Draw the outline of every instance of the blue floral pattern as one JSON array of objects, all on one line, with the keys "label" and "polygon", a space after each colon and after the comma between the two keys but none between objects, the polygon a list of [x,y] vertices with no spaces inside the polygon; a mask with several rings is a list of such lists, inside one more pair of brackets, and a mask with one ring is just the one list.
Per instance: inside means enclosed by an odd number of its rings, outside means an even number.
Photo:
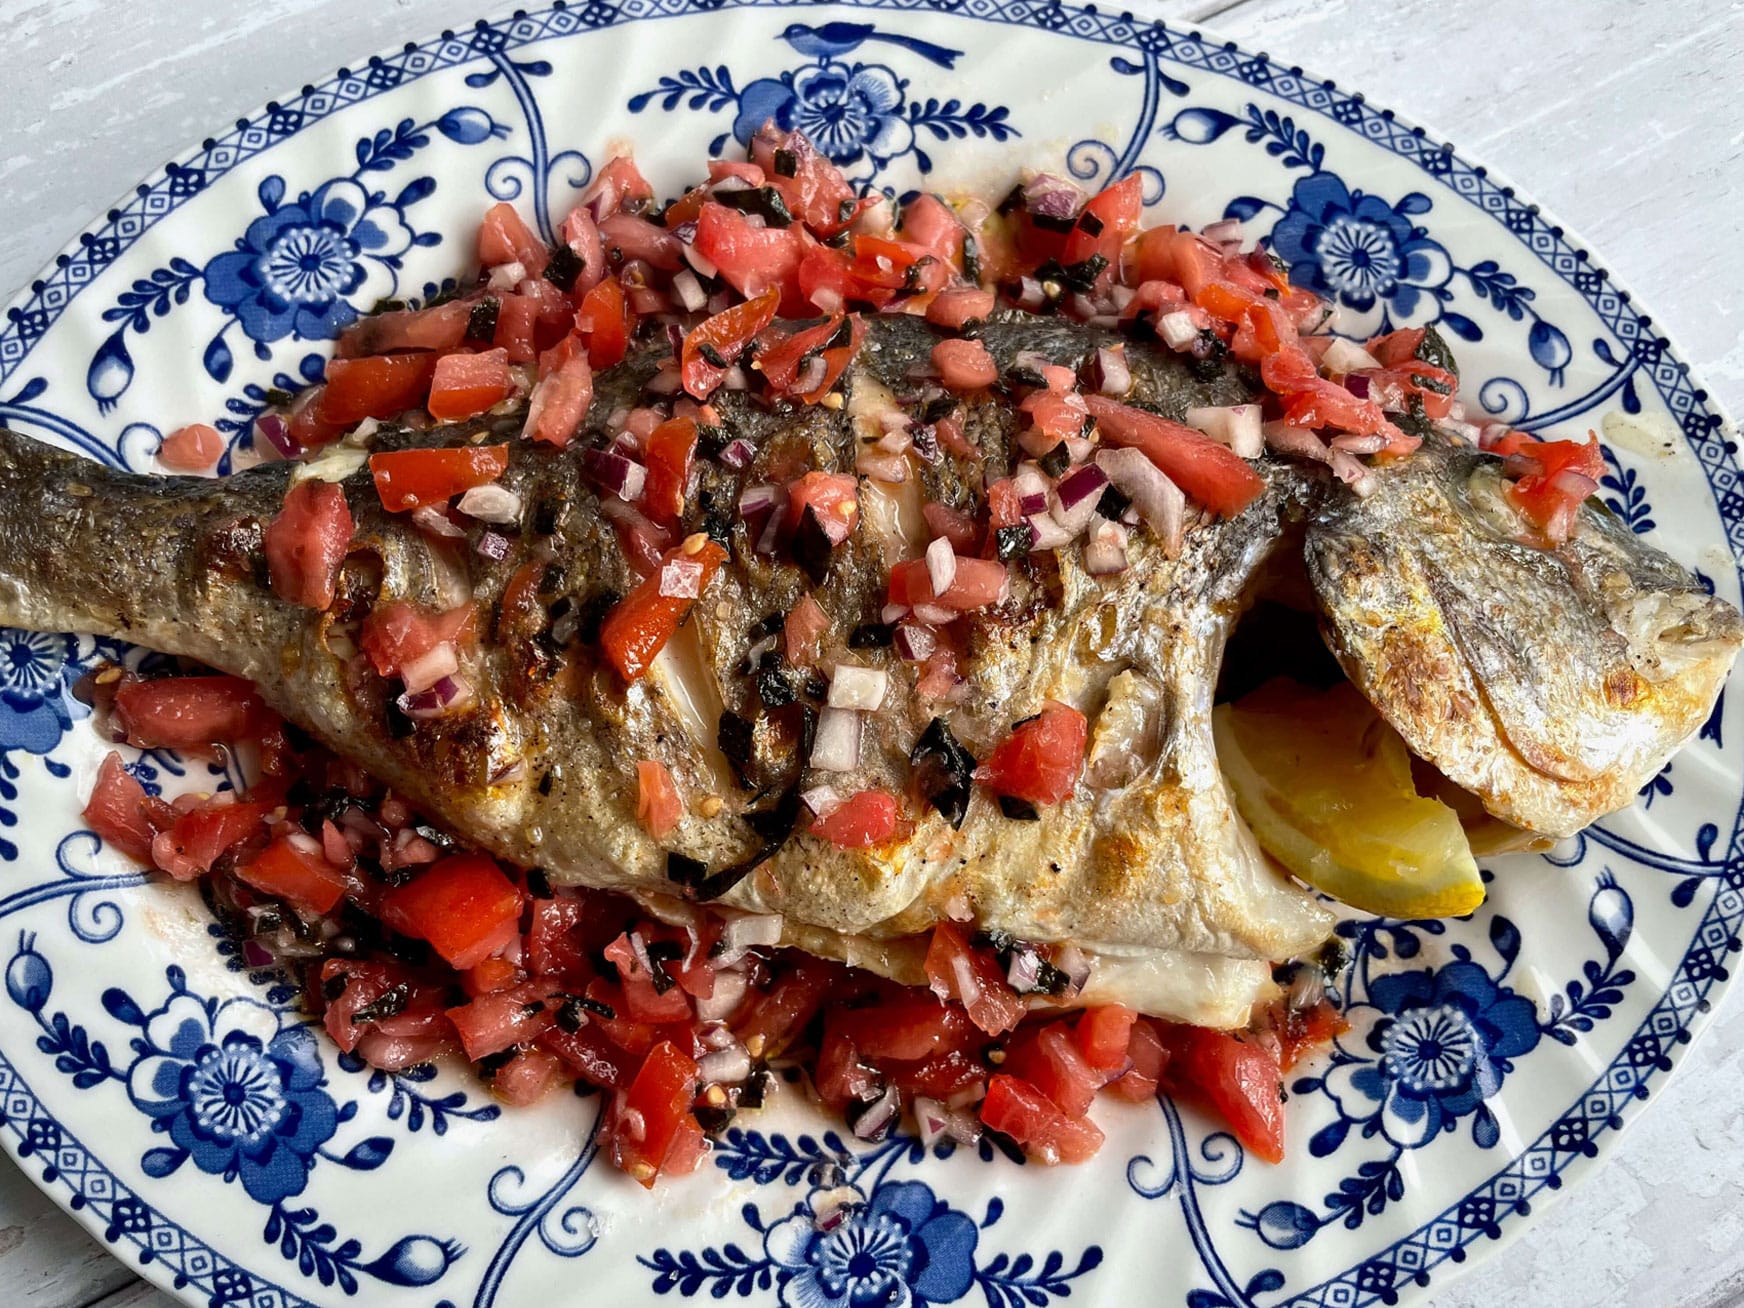
[{"label": "blue floral pattern", "polygon": [[[1158,1264],[1191,1308],[1398,1301],[1451,1257],[1512,1230],[1543,1188],[1563,1184],[1659,1083],[1730,972],[1744,934],[1744,853],[1723,779],[1724,700],[1692,746],[1710,757],[1649,787],[1653,819],[1602,823],[1552,857],[1588,888],[1588,936],[1576,908],[1530,942],[1530,985],[1518,928],[1491,908],[1467,923],[1346,923],[1353,961],[1336,986],[1357,1023],[1338,1049],[1292,1085],[1291,1129],[1311,1190],[1286,1195],[1222,1132],[1164,1100],[1140,1154],[1123,1160],[1116,1135],[1087,1182],[1127,1160],[1130,1188],[1099,1202],[1155,1205],[1157,1259],[1085,1245],[1001,1158],[968,1170],[902,1143],[813,1142],[775,1130],[728,1132],[714,1160],[755,1202],[675,1238],[635,1219],[594,1220],[615,1179],[597,1167],[586,1106],[563,1128],[580,1146],[556,1161],[520,1153],[515,1120],[430,1068],[388,1077],[348,1069],[308,1086],[295,1029],[201,997],[207,1054],[160,1053],[190,1093],[130,1098],[130,1073],[157,1037],[102,1004],[82,965],[57,980],[47,958],[101,962],[149,1019],[178,1002],[164,988],[138,877],[77,826],[68,778],[93,755],[69,686],[93,648],[26,645],[1,676],[0,742],[0,825],[9,881],[0,911],[31,926],[4,973],[14,1038],[0,1052],[1,1138],[131,1258],[160,1261],[210,1304],[303,1300],[315,1284],[441,1284],[450,1302],[488,1308],[557,1275],[537,1257],[591,1257],[585,1277],[766,1304],[803,1295],[1022,1305],[1115,1293]],[[1490,373],[1503,349],[1468,354],[1467,406],[1533,431],[1583,431],[1604,405],[1676,424],[1712,490],[1664,514],[1658,465],[1625,454],[1606,469],[1605,500],[1633,528],[1744,546],[1734,471],[1714,412],[1671,348],[1590,259],[1514,194],[1390,116],[1268,60],[1099,10],[996,3],[997,19],[1107,53],[1106,114],[1038,117],[993,77],[976,35],[1000,30],[866,0],[845,24],[755,1],[741,7],[780,42],[677,42],[633,63],[634,111],[678,138],[712,116],[722,151],[762,113],[812,126],[863,184],[899,192],[930,170],[938,141],[1060,141],[1070,174],[1090,187],[1138,170],[1151,204],[1168,194],[1159,128],[1189,147],[1230,151],[1210,171],[1254,194],[1203,193],[1249,223],[1300,276],[1339,295],[1348,332],[1432,321],[1451,336],[1514,350],[1519,376]],[[0,419],[108,461],[145,466],[160,430],[105,418],[146,368],[154,388],[221,381],[227,433],[244,432],[274,386],[293,388],[320,374],[322,336],[382,295],[441,292],[454,248],[407,247],[368,214],[391,207],[414,234],[455,231],[492,198],[529,206],[538,230],[590,174],[567,90],[597,50],[586,32],[689,11],[687,0],[623,0],[486,23],[374,61],[225,133],[125,200],[0,320]],[[494,1247],[469,1258],[445,1239],[400,1233],[329,1190],[397,1139],[379,1182],[416,1177],[444,1123],[463,1122],[522,1161],[488,1165],[467,1197]],[[111,1172],[69,1130],[68,1098],[102,1104],[117,1124],[97,1152],[144,1136],[173,1182],[227,1197],[193,1233],[159,1210],[133,1153]],[[327,1099],[340,1121],[311,1154],[307,1134],[276,1135],[273,1177],[304,1188],[274,1204],[256,1202],[244,1177],[250,1135]],[[1524,1093],[1572,1045],[1593,1076],[1561,1111]],[[246,970],[181,978],[189,997],[239,985],[277,1012],[280,980]],[[169,315],[196,341],[187,376],[138,346]],[[221,784],[161,752],[131,764],[150,789]],[[140,233],[186,204],[207,220],[201,241],[136,246]],[[1635,977],[1635,907],[1654,914],[1643,935],[1675,971]],[[1450,1207],[1440,1163],[1476,1158],[1487,1173]],[[42,799],[62,821],[19,832],[18,811]],[[484,182],[460,200],[444,166],[460,159]],[[371,107],[279,148],[340,105]],[[335,1228],[351,1223],[385,1252],[371,1259]],[[224,1225],[232,1210],[267,1218],[252,1231]],[[354,146],[358,169],[342,176],[332,161]],[[395,97],[412,82],[441,100]],[[1253,1210],[1232,1227],[1233,1194]]]},{"label": "blue floral pattern", "polygon": [[79,640],[71,635],[25,632],[0,627],[0,750],[22,750],[42,756],[52,752],[72,723],[75,709],[84,710],[69,694],[69,671],[74,680],[86,669],[78,662]]}]

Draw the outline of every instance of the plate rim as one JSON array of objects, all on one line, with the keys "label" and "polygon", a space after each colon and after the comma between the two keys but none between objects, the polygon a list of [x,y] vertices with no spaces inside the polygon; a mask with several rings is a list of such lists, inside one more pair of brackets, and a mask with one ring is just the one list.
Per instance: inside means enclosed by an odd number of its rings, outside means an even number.
[{"label": "plate rim", "polygon": [[[1566,286],[1620,339],[1617,322],[1630,322],[1665,349],[1676,368],[1676,381],[1664,384],[1648,369],[1651,385],[1675,416],[1680,416],[1671,398],[1680,388],[1688,392],[1690,407],[1712,416],[1707,441],[1720,443],[1720,461],[1744,471],[1744,452],[1726,453],[1724,443],[1738,428],[1726,404],[1704,384],[1677,337],[1641,306],[1633,286],[1596,259],[1591,243],[1539,203],[1508,174],[1463,151],[1413,117],[1371,104],[1363,92],[1342,89],[1337,81],[1220,35],[1212,24],[1183,25],[1068,0],[987,0],[976,13],[917,0],[649,0],[651,12],[629,13],[617,5],[603,22],[581,21],[567,32],[552,33],[545,27],[552,16],[584,8],[573,0],[556,0],[537,9],[499,8],[467,25],[448,27],[421,38],[386,45],[289,94],[268,99],[234,118],[221,136],[205,136],[199,145],[154,168],[78,229],[34,276],[5,301],[0,344],[16,333],[25,309],[70,268],[95,239],[127,215],[130,206],[151,196],[183,172],[200,171],[202,183],[142,223],[92,275],[120,257],[160,221],[202,192],[209,183],[282,144],[323,119],[429,77],[472,62],[484,53],[471,47],[461,57],[439,58],[428,67],[386,86],[373,86],[310,117],[305,102],[365,69],[404,59],[487,28],[503,33],[501,51],[672,18],[726,16],[739,9],[838,8],[943,14],[999,27],[1015,27],[1104,47],[1125,48],[1142,31],[1162,32],[1166,43],[1145,53],[1217,77],[1244,83],[1271,97],[1290,102],[1406,162],[1416,163],[1447,192],[1501,226],[1512,245],[1525,247],[1552,278]],[[1717,892],[1694,927],[1664,988],[1617,1054],[1544,1131],[1445,1209],[1417,1223],[1411,1231],[1353,1264],[1278,1301],[1274,1308],[1326,1303],[1329,1290],[1348,1282],[1357,1297],[1339,1302],[1351,1307],[1398,1300],[1399,1291],[1427,1292],[1435,1272],[1442,1287],[1520,1239],[1532,1225],[1531,1218],[1553,1207],[1608,1163],[1608,1153],[1681,1069],[1689,1051],[1708,1028],[1734,982],[1726,969],[1692,983],[1685,973],[1703,934],[1720,922],[1734,939],[1744,921],[1744,910],[1722,913]],[[1477,1195],[1493,1189],[1542,1148],[1557,1153],[1550,1136],[1589,1099],[1606,1091],[1606,1083],[1628,1060],[1629,1048],[1667,1007],[1680,984],[1693,990],[1686,1017],[1664,1036],[1663,1065],[1650,1065],[1623,1091],[1609,1118],[1598,1122],[1587,1140],[1604,1140],[1533,1177],[1522,1176],[1522,1189],[1497,1213],[1495,1231],[1467,1230],[1452,1244],[1430,1246],[1427,1235]],[[121,1241],[132,1234],[107,1225],[88,1195],[74,1188],[67,1169],[52,1159],[40,1175],[27,1160],[38,1157],[15,1113],[0,1112],[0,1145],[35,1187],[102,1244],[104,1251],[167,1293],[193,1305],[199,1281],[172,1268],[143,1241],[129,1240],[141,1256],[131,1263],[120,1254]],[[208,1281],[223,1268],[233,1268],[295,1308],[320,1308],[277,1281],[231,1258],[139,1196],[63,1125],[2,1049],[0,1063],[36,1107],[89,1163],[78,1174],[103,1173],[112,1187],[107,1203],[114,1203],[116,1190],[134,1195],[164,1227],[174,1228],[181,1237],[177,1253],[204,1253],[215,1265],[200,1278]],[[238,155],[215,172],[200,162],[229,137],[260,127],[286,107],[299,107],[306,117],[292,132],[270,135],[263,145]],[[1729,528],[1728,551],[1740,588],[1744,588],[1744,522],[1728,523],[1710,465],[1702,460],[1689,430],[1680,423],[1680,436],[1696,456],[1723,530]],[[1373,1263],[1393,1257],[1414,1241],[1422,1244],[1425,1255],[1412,1274],[1381,1287],[1360,1285],[1360,1274]],[[18,372],[59,317],[85,287],[76,284],[11,362],[0,351],[0,384]],[[1324,108],[1278,91],[1272,82],[1246,79],[1239,69],[1256,65],[1291,77],[1328,97]],[[1496,212],[1479,202],[1486,182],[1531,219],[1526,231],[1514,230]],[[1550,261],[1559,246],[1598,278],[1594,291],[1583,291]],[[1744,845],[1744,810],[1741,806],[1726,847],[1734,859]],[[1459,189],[1448,178],[1461,167],[1479,183],[1473,193]],[[1608,315],[1595,301],[1608,285],[1618,298],[1618,311]],[[1187,62],[1173,53],[1183,42],[1199,46],[1203,58]],[[1371,117],[1399,130],[1376,135],[1360,130]],[[1347,123],[1331,112],[1338,103],[1353,106],[1361,116]],[[507,29],[522,23],[539,25],[532,34],[518,37]],[[1216,54],[1240,56],[1230,67],[1212,67]],[[1117,40],[1109,31],[1117,23],[1132,29],[1127,41]],[[1419,143],[1413,159],[1400,145],[1407,139]],[[1547,235],[1553,244],[1542,250],[1530,238]],[[1446,161],[1443,173],[1424,163],[1433,157]],[[1038,18],[1045,12],[1068,17],[1053,24]],[[1094,31],[1075,30],[1074,20],[1088,20]]]}]

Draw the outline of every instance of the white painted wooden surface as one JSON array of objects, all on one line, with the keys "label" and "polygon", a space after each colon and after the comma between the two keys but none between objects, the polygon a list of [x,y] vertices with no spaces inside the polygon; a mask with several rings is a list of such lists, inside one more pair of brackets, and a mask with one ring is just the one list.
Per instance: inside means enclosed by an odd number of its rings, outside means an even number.
[{"label": "white painted wooden surface", "polygon": [[[1744,413],[1744,313],[1738,308],[1744,217],[1744,0],[1120,0],[1183,23],[1208,22],[1225,35],[1365,91],[1510,177],[1582,236],[1613,272],[1640,291],[1730,411]],[[376,48],[477,17],[477,0],[133,0],[0,0],[5,60],[0,82],[0,297],[28,281],[66,239],[144,172],[279,91],[294,88]],[[1525,1302],[1540,1308],[1719,1308],[1744,1299],[1744,1001],[1734,1000],[1602,1172],[1483,1268],[1436,1294],[1435,1308],[1469,1308]],[[14,1167],[0,1162],[0,1308],[172,1308],[51,1206]]]}]

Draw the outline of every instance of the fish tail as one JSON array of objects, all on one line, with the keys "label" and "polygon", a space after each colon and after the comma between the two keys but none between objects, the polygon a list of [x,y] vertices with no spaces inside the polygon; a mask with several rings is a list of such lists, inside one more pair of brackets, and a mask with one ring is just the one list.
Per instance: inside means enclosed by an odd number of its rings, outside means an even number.
[{"label": "fish tail", "polygon": [[210,657],[213,639],[202,579],[210,570],[199,565],[208,547],[208,532],[230,507],[221,483],[201,478],[142,476],[110,468],[0,427],[0,625],[39,631],[76,631],[142,643],[165,652]]}]

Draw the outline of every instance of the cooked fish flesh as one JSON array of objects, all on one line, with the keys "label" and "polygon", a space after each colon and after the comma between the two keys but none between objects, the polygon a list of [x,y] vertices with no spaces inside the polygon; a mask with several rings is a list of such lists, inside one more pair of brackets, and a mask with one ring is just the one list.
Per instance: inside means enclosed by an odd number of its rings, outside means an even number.
[{"label": "cooked fish flesh", "polygon": [[[1375,474],[1376,494],[1364,501],[1314,467],[1263,461],[1264,494],[1225,520],[1191,510],[1178,558],[1148,532],[1135,534],[1123,573],[1092,578],[1071,551],[1033,554],[1013,567],[1010,600],[970,616],[964,692],[948,708],[923,700],[889,648],[848,648],[849,632],[879,621],[888,563],[925,545],[918,497],[963,507],[1015,462],[1016,413],[995,398],[968,403],[966,429],[985,466],[915,460],[908,487],[863,493],[863,520],[815,587],[793,563],[758,555],[735,523],[732,556],[648,675],[626,686],[601,659],[585,621],[556,636],[553,612],[586,613],[637,583],[581,464],[582,448],[609,440],[608,415],[634,400],[658,359],[644,355],[601,377],[583,434],[563,451],[519,439],[519,413],[421,433],[389,428],[330,448],[315,464],[260,466],[221,480],[120,474],[11,433],[0,433],[0,623],[116,636],[252,679],[275,709],[373,772],[470,842],[564,882],[629,892],[656,913],[682,913],[687,890],[668,875],[673,854],[707,870],[710,897],[727,909],[783,915],[785,942],[915,982],[929,927],[969,912],[981,928],[1039,942],[1072,942],[1099,958],[1085,1002],[1125,1001],[1151,1013],[1214,1026],[1236,1026],[1270,989],[1270,962],[1310,952],[1328,936],[1334,914],[1270,863],[1237,813],[1215,755],[1210,716],[1224,645],[1259,573],[1309,566],[1330,641],[1350,676],[1417,751],[1507,820],[1540,831],[1568,831],[1617,806],[1700,724],[1744,635],[1737,612],[1705,596],[1678,566],[1589,510],[1573,543],[1553,553],[1514,543],[1484,487],[1495,459],[1429,447]],[[803,711],[767,708],[746,669],[753,646],[810,591],[833,622],[820,667],[840,659],[892,670],[890,697],[867,720],[858,771],[827,777],[840,790],[908,790],[911,752],[936,715],[976,757],[1051,699],[1090,717],[1089,785],[1023,822],[976,789],[957,828],[929,807],[906,838],[876,849],[842,849],[796,830],[800,793],[820,779],[805,765]],[[733,505],[742,486],[810,468],[852,471],[862,440],[939,338],[919,319],[877,318],[846,380],[846,405],[770,412],[739,396],[717,398],[728,436],[749,439],[756,459],[742,474],[707,465],[696,503]],[[370,449],[507,441],[523,518],[504,559],[429,534],[383,508],[364,463]],[[466,676],[478,692],[470,708],[406,728],[393,720],[394,689],[356,657],[349,635],[370,606],[398,598],[441,609],[472,597],[486,619]],[[279,599],[265,582],[261,535],[295,477],[337,481],[358,524],[333,608],[320,613]],[[1251,381],[1232,368],[1201,376],[1177,355],[1128,342],[1136,403],[1169,415],[1253,397]],[[1028,350],[1075,369],[1111,334],[1025,315],[987,323],[980,336],[1003,372]],[[636,822],[636,760],[665,762],[692,801],[676,832],[658,843]],[[723,713],[751,724],[749,749],[731,759],[718,746]],[[799,706],[818,693],[796,669],[787,682]]]}]

